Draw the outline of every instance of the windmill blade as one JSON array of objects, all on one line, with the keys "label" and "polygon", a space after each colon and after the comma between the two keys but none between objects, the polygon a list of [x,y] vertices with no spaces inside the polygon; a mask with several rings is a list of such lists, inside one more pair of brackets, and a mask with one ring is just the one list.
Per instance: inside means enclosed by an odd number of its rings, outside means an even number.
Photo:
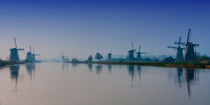
[{"label": "windmill blade", "polygon": [[182,42],[181,35],[179,38],[179,41],[177,41],[173,44],[178,44],[178,47],[180,47],[180,45],[184,45],[186,43]]},{"label": "windmill blade", "polygon": [[199,47],[199,44],[192,44],[195,46]]},{"label": "windmill blade", "polygon": [[30,52],[32,52],[31,45],[30,46]]},{"label": "windmill blade", "polygon": [[181,42],[174,42],[174,44],[186,45],[185,44],[187,43]]},{"label": "windmill blade", "polygon": [[19,52],[20,51],[24,50],[24,48],[18,48]]},{"label": "windmill blade", "polygon": [[141,52],[141,54],[147,54],[147,52]]},{"label": "windmill blade", "polygon": [[186,45],[185,44],[187,43],[182,42],[178,43],[180,42],[174,42],[174,44]]},{"label": "windmill blade", "polygon": [[132,50],[134,50],[133,43],[132,41],[131,44]]},{"label": "windmill blade", "polygon": [[191,29],[189,28],[187,39],[187,44],[190,40]]},{"label": "windmill blade", "polygon": [[168,48],[178,49],[177,48],[177,47],[172,46],[168,46]]},{"label": "windmill blade", "polygon": [[16,37],[14,37],[15,48],[17,48]]}]

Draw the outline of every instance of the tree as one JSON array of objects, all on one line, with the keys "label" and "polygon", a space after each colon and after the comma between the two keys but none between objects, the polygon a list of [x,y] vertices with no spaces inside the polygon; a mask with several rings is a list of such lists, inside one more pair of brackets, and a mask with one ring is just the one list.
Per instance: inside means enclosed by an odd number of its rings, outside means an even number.
[{"label": "tree", "polygon": [[95,56],[95,59],[98,59],[99,63],[102,58],[103,60],[103,56],[99,53],[97,52]]},{"label": "tree", "polygon": [[166,58],[162,61],[167,62],[175,62],[175,59],[172,57],[170,56]]}]

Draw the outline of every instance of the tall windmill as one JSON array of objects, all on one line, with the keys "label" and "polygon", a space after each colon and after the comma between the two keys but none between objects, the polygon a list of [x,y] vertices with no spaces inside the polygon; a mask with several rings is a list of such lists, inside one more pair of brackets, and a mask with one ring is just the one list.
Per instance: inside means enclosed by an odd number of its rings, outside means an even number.
[{"label": "tall windmill", "polygon": [[171,48],[177,51],[176,57],[176,61],[179,62],[183,61],[184,60],[183,51],[185,48],[181,47],[181,45],[185,45],[186,44],[181,41],[181,37],[179,37],[179,41],[175,41],[177,42],[173,43],[179,45],[176,47],[172,46],[168,46],[168,48]]},{"label": "tall windmill", "polygon": [[16,61],[16,62],[20,61],[19,55],[18,51],[22,51],[25,49],[21,48],[18,48],[16,41],[16,38],[14,37],[15,48],[11,48],[10,50],[10,54],[9,59],[11,61]]},{"label": "tall windmill", "polygon": [[195,48],[199,46],[199,44],[195,44],[191,42],[190,41],[191,33],[191,29],[189,28],[188,32],[187,41],[185,47],[186,45],[186,51],[184,59],[186,62],[192,62],[196,60],[196,53]]},{"label": "tall windmill", "polygon": [[142,60],[142,54],[147,54],[147,52],[141,52],[141,46],[139,44],[139,51],[137,53],[137,60]]},{"label": "tall windmill", "polygon": [[133,43],[131,43],[131,45],[132,49],[128,51],[128,60],[131,61],[135,60],[134,54],[136,50],[135,48],[134,50]]}]

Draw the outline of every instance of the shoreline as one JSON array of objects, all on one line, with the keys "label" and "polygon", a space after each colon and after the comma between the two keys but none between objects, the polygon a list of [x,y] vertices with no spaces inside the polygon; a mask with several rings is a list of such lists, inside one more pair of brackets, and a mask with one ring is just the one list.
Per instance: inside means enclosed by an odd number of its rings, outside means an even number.
[{"label": "shoreline", "polygon": [[103,62],[93,62],[91,63],[98,64],[108,64],[123,65],[139,65],[148,66],[152,66],[167,67],[171,67],[186,68],[197,68],[206,69],[210,69],[210,64],[200,63],[175,63],[159,62],[105,62],[101,61]]},{"label": "shoreline", "polygon": [[26,62],[22,61],[18,62],[10,61],[0,60],[0,67],[2,67],[15,64],[24,64]]},{"label": "shoreline", "polygon": [[15,63],[13,62],[1,60],[0,61],[0,67],[2,67],[13,64]]}]

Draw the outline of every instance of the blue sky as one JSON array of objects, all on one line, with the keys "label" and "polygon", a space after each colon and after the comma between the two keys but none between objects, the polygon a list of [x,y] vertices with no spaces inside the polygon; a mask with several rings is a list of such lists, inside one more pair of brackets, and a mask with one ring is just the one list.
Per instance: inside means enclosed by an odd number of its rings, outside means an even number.
[{"label": "blue sky", "polygon": [[0,37],[1,44],[0,58],[5,59],[9,54],[9,48],[14,47],[13,36],[17,37],[18,46],[26,49],[26,51],[20,52],[21,58],[25,58],[25,54],[29,49],[30,44],[35,48],[37,53],[41,54],[40,58],[52,58],[60,56],[63,49],[64,54],[70,57],[86,58],[91,54],[95,54],[96,52],[100,52],[105,56],[111,49],[114,54],[126,55],[128,50],[131,48],[130,43],[133,42],[136,49],[140,43],[143,50],[152,55],[158,55],[167,54],[165,55],[175,54],[175,51],[167,48],[168,45],[172,45],[174,41],[178,40],[178,36],[182,36],[185,42],[188,28],[192,28],[192,41],[201,45],[197,50],[202,54],[210,55],[210,48],[208,44],[210,37],[210,2],[198,0],[198,1],[189,0],[175,1],[166,1],[162,0],[158,1],[126,0],[53,0],[6,0],[4,1],[0,1]]}]

